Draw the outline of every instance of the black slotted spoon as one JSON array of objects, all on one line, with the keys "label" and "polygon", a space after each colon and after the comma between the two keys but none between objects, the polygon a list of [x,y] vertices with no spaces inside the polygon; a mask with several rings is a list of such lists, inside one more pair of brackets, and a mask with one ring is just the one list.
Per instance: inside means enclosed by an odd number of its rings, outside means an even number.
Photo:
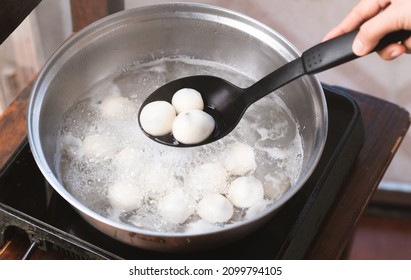
[{"label": "black slotted spoon", "polygon": [[[209,137],[200,143],[192,144],[186,144],[180,143],[170,134],[163,136],[153,136],[147,133],[142,129],[145,134],[155,141],[166,145],[178,147],[192,147],[211,143],[220,139],[232,131],[238,124],[248,107],[253,103],[286,84],[304,75],[309,75],[318,73],[358,58],[352,51],[352,44],[358,30],[351,32],[316,45],[305,51],[302,56],[292,61],[287,63],[247,88],[240,88],[221,78],[213,76],[202,75],[185,77],[168,83],[160,87],[151,94],[142,104],[138,114],[138,120],[141,128],[140,117],[140,113],[146,104],[156,101],[166,101],[170,102],[175,92],[183,88],[191,88],[200,92],[204,101],[204,111],[211,115],[215,121],[215,129]],[[390,33],[383,37],[373,51],[378,51],[391,44],[401,42],[411,36],[411,31],[402,30]]]}]

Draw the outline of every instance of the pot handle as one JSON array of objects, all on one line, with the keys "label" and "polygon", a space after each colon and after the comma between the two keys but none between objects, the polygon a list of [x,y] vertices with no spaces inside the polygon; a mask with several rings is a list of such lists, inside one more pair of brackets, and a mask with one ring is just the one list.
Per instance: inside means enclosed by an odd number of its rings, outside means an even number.
[{"label": "pot handle", "polygon": [[[358,29],[319,44],[305,51],[302,55],[303,63],[306,73],[307,74],[315,74],[352,60],[359,57],[352,52],[352,46],[354,39],[358,32]],[[378,51],[391,44],[401,42],[405,40],[411,36],[411,31],[405,30],[402,30],[389,33],[383,37],[373,51]]]}]

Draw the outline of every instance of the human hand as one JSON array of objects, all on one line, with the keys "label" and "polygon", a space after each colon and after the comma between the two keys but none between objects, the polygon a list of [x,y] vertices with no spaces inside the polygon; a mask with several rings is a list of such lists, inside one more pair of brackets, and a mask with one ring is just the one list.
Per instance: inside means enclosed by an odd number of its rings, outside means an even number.
[{"label": "human hand", "polygon": [[[372,51],[382,37],[390,32],[398,30],[411,30],[411,0],[361,0],[341,22],[341,23],[334,28],[324,37],[324,41],[341,35],[355,29],[360,28],[353,44],[353,51],[356,55],[361,56],[365,55]],[[392,60],[405,53],[411,53],[411,37],[400,44],[392,44],[377,53],[385,60]]]}]

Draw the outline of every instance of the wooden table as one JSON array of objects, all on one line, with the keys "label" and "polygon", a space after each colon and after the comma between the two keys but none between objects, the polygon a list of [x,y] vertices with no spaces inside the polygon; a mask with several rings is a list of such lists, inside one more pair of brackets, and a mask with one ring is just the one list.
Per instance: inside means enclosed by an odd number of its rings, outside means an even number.
[{"label": "wooden table", "polygon": [[[366,94],[350,91],[350,93],[357,102],[361,110],[365,129],[365,143],[355,163],[322,225],[306,256],[307,259],[337,259],[341,257],[355,229],[356,224],[362,215],[399,146],[410,125],[410,115],[406,110],[396,105]],[[15,150],[19,147],[26,136],[26,117],[28,103],[32,82],[24,89],[18,97],[6,110],[0,117],[0,168],[8,161]],[[10,240],[0,248],[0,259],[18,259],[22,257],[30,244],[19,234],[14,234]],[[64,258],[64,255],[57,255],[37,249],[31,258],[40,259],[47,259]]]}]

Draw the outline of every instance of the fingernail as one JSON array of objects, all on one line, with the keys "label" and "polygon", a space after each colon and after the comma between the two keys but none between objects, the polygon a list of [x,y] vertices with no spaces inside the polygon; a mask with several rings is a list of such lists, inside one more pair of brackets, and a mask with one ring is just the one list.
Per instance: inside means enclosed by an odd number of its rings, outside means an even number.
[{"label": "fingernail", "polygon": [[401,52],[397,50],[395,50],[390,53],[390,58],[393,59],[394,59],[401,55]]},{"label": "fingernail", "polygon": [[353,43],[353,44],[352,48],[354,53],[359,56],[364,55],[365,49],[365,47],[361,40],[357,39],[355,39]]}]

